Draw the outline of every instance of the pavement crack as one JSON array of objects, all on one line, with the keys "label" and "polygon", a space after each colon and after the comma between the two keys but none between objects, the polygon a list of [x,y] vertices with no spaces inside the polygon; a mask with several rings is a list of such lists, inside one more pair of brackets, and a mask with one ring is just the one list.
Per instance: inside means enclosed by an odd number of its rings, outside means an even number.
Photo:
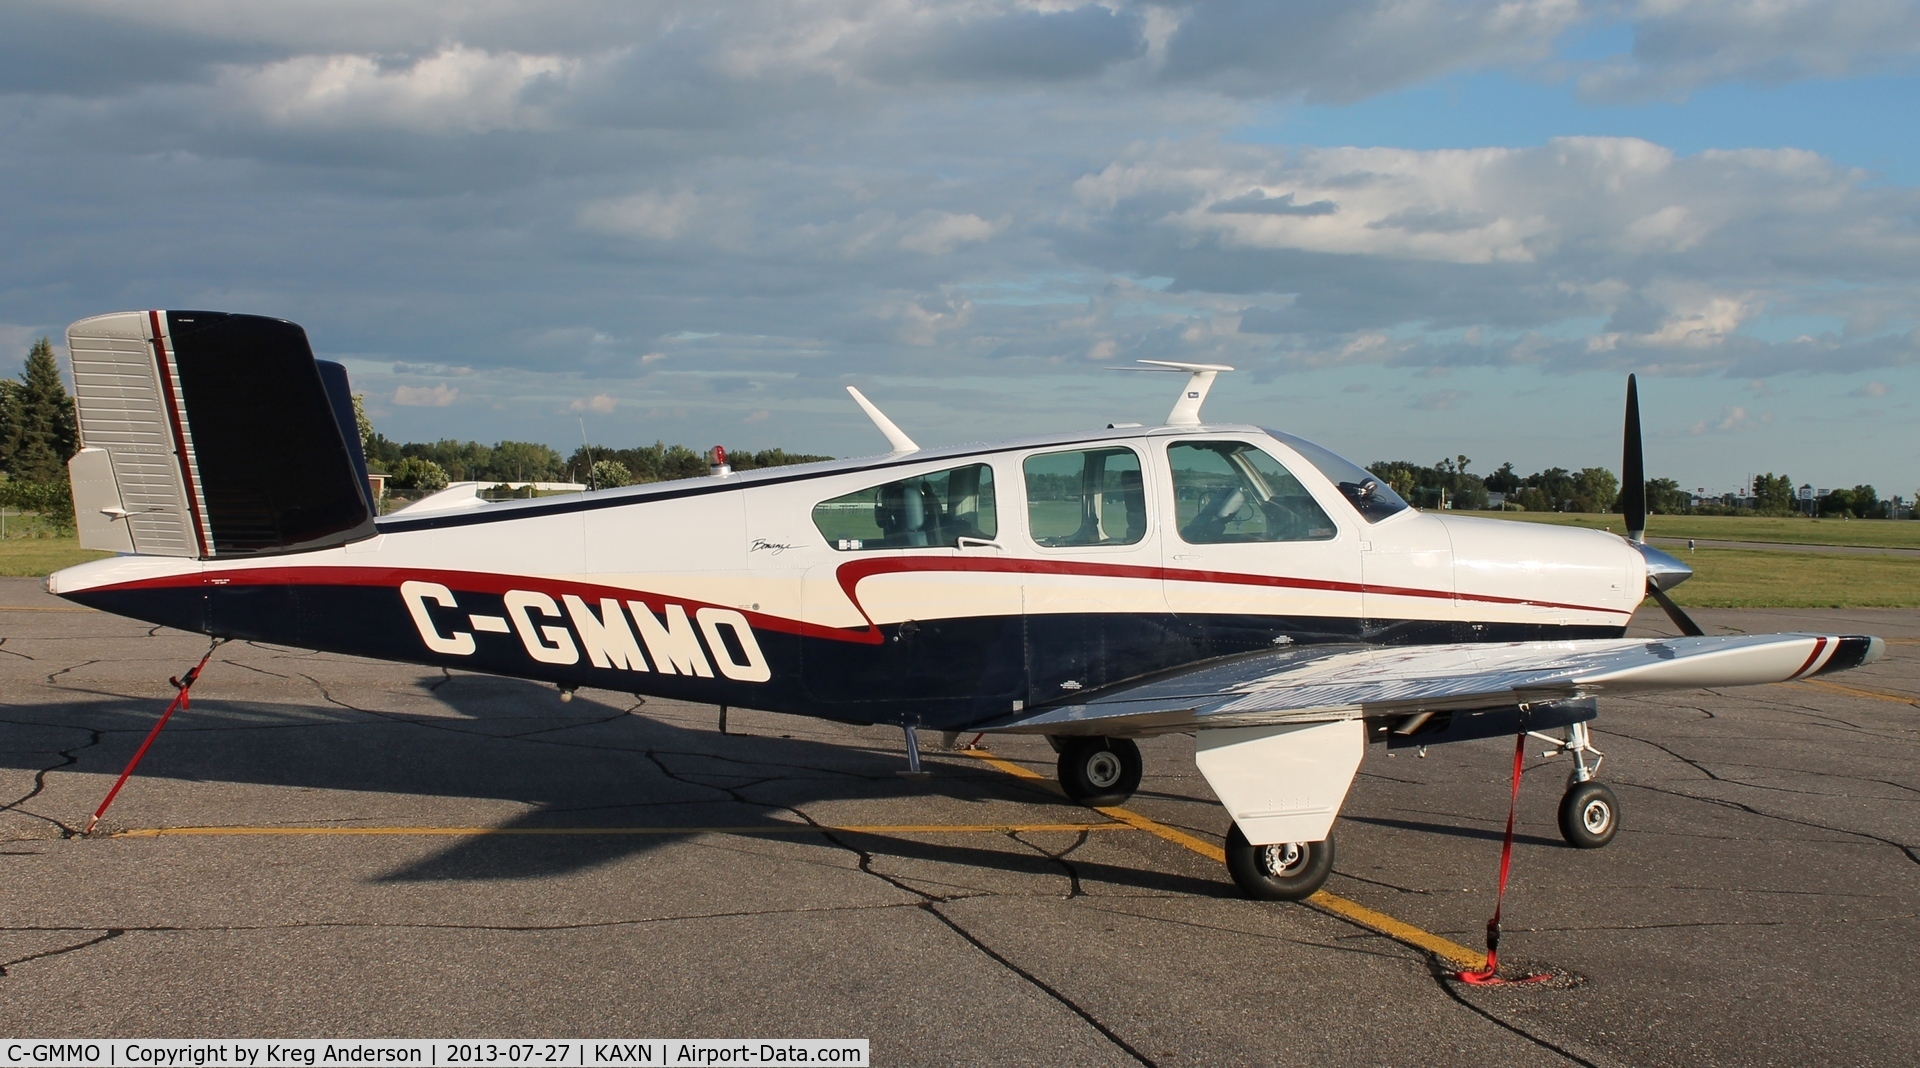
[{"label": "pavement crack", "polygon": [[0,977],[8,977],[8,969],[15,966],[37,960],[79,951],[121,937],[127,933],[127,928],[109,928],[102,934],[75,944],[44,951],[0,963]]},{"label": "pavement crack", "polygon": [[[62,768],[77,765],[81,751],[99,744],[105,735],[99,728],[70,727],[69,729],[86,732],[87,738],[77,744],[54,752],[60,759],[58,763],[37,770],[33,778],[31,789],[21,797],[0,806],[0,811],[11,811],[46,823],[58,829],[62,838],[72,838],[80,834],[79,830],[55,818],[35,813],[22,806],[44,792],[49,774]],[[4,974],[4,966],[0,966],[0,974]]]},{"label": "pavement crack", "polygon": [[1912,862],[1920,865],[1920,850],[1909,844],[1869,832],[1849,829],[1764,811],[1741,802],[1726,799],[1703,797],[1681,791],[1634,783],[1623,783],[1622,785],[1703,803],[1730,808],[1763,818],[1824,831],[1861,838],[1898,849]]},{"label": "pavement crack", "polygon": [[61,669],[48,675],[45,680],[51,685],[60,685],[56,680],[62,675],[99,662],[95,659],[90,659]]},{"label": "pavement crack", "polygon": [[22,658],[28,660],[35,660],[36,658],[27,654],[5,648],[6,643],[11,638],[0,638],[0,653],[4,653]]},{"label": "pavement crack", "polygon": [[1057,852],[1049,851],[1043,846],[1024,837],[1021,832],[1008,832],[1007,838],[1046,857],[1060,866],[1068,879],[1068,891],[1063,897],[1070,899],[1084,896],[1077,864],[1068,859],[1068,855],[1084,846],[1089,839],[1089,833],[1083,829],[1076,834],[1072,844]]},{"label": "pavement crack", "polygon": [[1157,1068],[1157,1062],[1133,1046],[1091,1012],[1033,973],[1023,968],[995,950],[937,907],[936,901],[922,901],[919,907],[944,925],[979,952],[1054,1000],[1087,1023],[1117,1048],[1147,1068]]},{"label": "pavement crack", "polygon": [[1466,998],[1456,982],[1450,978],[1451,973],[1437,957],[1430,957],[1428,965],[1436,983],[1450,1000],[1491,1023],[1523,1039],[1572,1063],[1589,1068],[1605,1068],[1600,1062],[1577,1054],[1565,1046]]}]

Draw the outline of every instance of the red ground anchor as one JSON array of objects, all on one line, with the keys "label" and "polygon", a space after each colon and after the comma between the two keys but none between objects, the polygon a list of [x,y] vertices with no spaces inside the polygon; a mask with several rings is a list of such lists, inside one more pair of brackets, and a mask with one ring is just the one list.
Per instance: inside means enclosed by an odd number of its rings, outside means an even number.
[{"label": "red ground anchor", "polygon": [[178,689],[176,696],[147,735],[113,786],[94,813],[82,835],[90,835],[131,775],[175,710],[189,707],[189,690],[218,647],[226,639],[215,639],[203,659],[182,678],[169,678],[169,683]]},{"label": "red ground anchor", "polygon": [[1515,815],[1523,769],[1524,751],[1527,736],[1523,717],[1521,729],[1516,739],[1509,812],[1503,842],[1495,910],[1487,925],[1486,943],[1487,948],[1485,969],[1477,971],[1464,970],[1450,973],[1451,977],[1469,985],[1482,986],[1514,985],[1544,981],[1552,977],[1544,974],[1532,974],[1516,979],[1503,979],[1498,976],[1497,950],[1501,932],[1500,921],[1509,875],[1514,837]]}]

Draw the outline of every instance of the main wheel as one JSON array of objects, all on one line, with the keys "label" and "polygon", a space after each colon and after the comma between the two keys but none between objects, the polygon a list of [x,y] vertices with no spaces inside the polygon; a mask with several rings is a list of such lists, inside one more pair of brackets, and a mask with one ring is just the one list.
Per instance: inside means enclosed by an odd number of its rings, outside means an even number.
[{"label": "main wheel", "polygon": [[1122,804],[1136,792],[1142,778],[1143,762],[1137,746],[1129,738],[1075,737],[1061,740],[1057,769],[1061,786],[1070,799],[1090,807],[1104,807]]},{"label": "main wheel", "polygon": [[1302,900],[1320,890],[1332,871],[1335,849],[1331,833],[1325,841],[1252,846],[1236,823],[1229,833],[1225,847],[1226,863],[1233,880],[1248,897],[1261,900]]},{"label": "main wheel", "polygon": [[1558,821],[1563,836],[1568,843],[1577,848],[1590,849],[1603,847],[1613,839],[1618,829],[1621,815],[1618,801],[1613,791],[1603,784],[1591,780],[1570,785],[1559,806]]}]

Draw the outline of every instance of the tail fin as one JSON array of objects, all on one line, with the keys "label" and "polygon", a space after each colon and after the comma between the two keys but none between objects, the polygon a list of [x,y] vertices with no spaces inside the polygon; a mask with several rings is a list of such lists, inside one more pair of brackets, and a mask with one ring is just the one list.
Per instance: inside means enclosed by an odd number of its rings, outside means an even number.
[{"label": "tail fin", "polygon": [[75,323],[67,330],[82,451],[69,463],[81,543],[88,548],[205,559],[295,552],[339,545],[374,535],[373,513],[344,368],[314,360],[302,327],[283,320],[225,313],[159,310],[101,315]]}]

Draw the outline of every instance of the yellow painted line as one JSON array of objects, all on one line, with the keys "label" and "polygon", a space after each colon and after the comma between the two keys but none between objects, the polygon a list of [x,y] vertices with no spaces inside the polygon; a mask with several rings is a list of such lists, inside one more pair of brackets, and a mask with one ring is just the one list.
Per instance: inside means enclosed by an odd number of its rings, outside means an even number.
[{"label": "yellow painted line", "polygon": [[1895,702],[1911,706],[1920,706],[1920,697],[1892,693],[1849,686],[1823,680],[1799,680],[1802,685],[1855,697]]},{"label": "yellow painted line", "polygon": [[[1358,903],[1323,890],[1309,897],[1304,904],[1407,945],[1433,954],[1459,967],[1476,970],[1486,967],[1484,954]],[[1218,863],[1225,863],[1225,853],[1221,847],[1123,807],[1108,807],[1095,810],[1121,824],[1156,836]],[[1053,783],[1027,767],[974,750],[962,750],[963,753],[1016,777]]]},{"label": "yellow painted line", "polygon": [[0,611],[9,612],[43,612],[66,613],[93,613],[94,609],[79,607],[39,606],[22,606],[0,605]]},{"label": "yellow painted line", "polygon": [[475,827],[393,826],[388,827],[224,826],[131,829],[111,833],[112,838],[145,838],[187,836],[612,836],[722,834],[736,835],[846,833],[880,834],[1011,833],[1069,832],[1126,830],[1131,828],[1112,823],[953,824],[853,825],[765,825],[649,827]]},{"label": "yellow painted line", "polygon": [[1487,961],[1484,954],[1362,905],[1322,890],[1309,897],[1304,903],[1408,945],[1430,952],[1458,966],[1471,970],[1483,970]]},{"label": "yellow painted line", "polygon": [[1222,848],[1204,840],[1158,822],[1125,808],[1110,807],[1097,809],[1101,813],[1137,829],[1142,830],[1187,849],[1192,852],[1217,862],[1224,863],[1226,858]]}]

